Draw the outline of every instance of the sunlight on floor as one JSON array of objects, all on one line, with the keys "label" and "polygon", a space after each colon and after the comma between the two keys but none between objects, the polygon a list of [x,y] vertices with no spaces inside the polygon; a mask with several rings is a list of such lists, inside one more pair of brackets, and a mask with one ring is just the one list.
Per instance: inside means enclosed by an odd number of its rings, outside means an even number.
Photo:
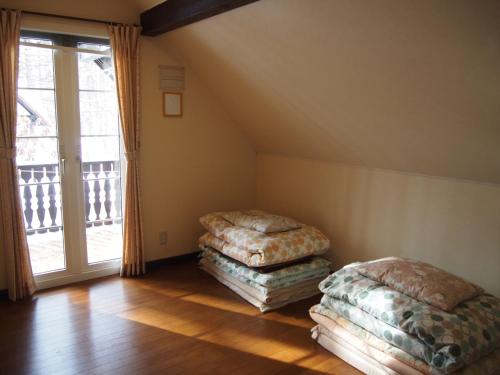
[{"label": "sunlight on floor", "polygon": [[241,302],[233,301],[229,300],[225,298],[206,294],[197,293],[180,298],[182,299],[191,302],[207,306],[208,307],[214,307],[218,309],[222,309],[227,311],[246,315],[251,316],[257,316],[261,314],[257,308],[252,309],[252,312],[249,312],[247,306],[242,304]]},{"label": "sunlight on floor", "polygon": [[310,323],[288,316],[282,314],[278,311],[274,311],[263,314],[256,308],[252,308],[252,312],[248,311],[248,303],[243,301],[240,302],[228,300],[226,298],[217,296],[199,293],[192,293],[180,298],[183,300],[211,307],[249,316],[260,316],[261,319],[279,322],[286,324],[309,329],[310,327]]},{"label": "sunlight on floor", "polygon": [[[236,324],[237,328],[229,326],[235,324],[234,320],[220,323],[225,325],[224,330],[218,330],[216,325],[206,323],[201,315],[196,320],[181,316],[182,309],[171,313],[155,308],[137,308],[117,315],[122,318],[192,338],[258,356],[286,363],[298,363],[310,356],[314,351],[314,342],[309,339],[309,329],[303,342],[294,343],[278,337],[265,337],[254,327],[247,324]],[[307,369],[307,365],[298,365]],[[257,325],[260,321],[254,320]]]},{"label": "sunlight on floor", "polygon": [[[309,369],[307,358],[316,353],[316,345],[309,337],[309,331],[311,323],[288,316],[282,315],[278,312],[267,314],[261,314],[257,309],[249,308],[247,303],[216,296],[198,293],[194,293],[174,299],[171,303],[133,309],[118,314],[119,317],[188,337],[258,356],[286,363],[293,364]],[[209,324],[203,314],[195,316],[192,312],[192,304],[202,305],[212,317]],[[285,337],[287,332],[291,330],[304,330],[304,340],[291,341]],[[283,333],[273,337],[268,337],[263,333],[269,324],[280,328]],[[315,360],[314,367],[319,364]],[[325,361],[330,357],[325,356]],[[223,325],[224,329],[218,329]]]}]

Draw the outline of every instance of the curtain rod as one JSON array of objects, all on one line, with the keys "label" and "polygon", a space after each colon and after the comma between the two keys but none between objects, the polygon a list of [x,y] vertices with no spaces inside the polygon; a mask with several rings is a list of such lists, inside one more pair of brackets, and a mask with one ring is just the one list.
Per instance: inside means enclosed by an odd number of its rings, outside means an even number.
[{"label": "curtain rod", "polygon": [[[58,18],[72,20],[88,22],[105,24],[118,25],[123,24],[122,22],[118,22],[103,20],[101,20],[86,18],[70,16],[56,14],[39,12],[29,11],[25,11],[21,10],[22,14],[27,14],[40,16]],[[134,24],[134,26],[140,26],[135,24]]]}]

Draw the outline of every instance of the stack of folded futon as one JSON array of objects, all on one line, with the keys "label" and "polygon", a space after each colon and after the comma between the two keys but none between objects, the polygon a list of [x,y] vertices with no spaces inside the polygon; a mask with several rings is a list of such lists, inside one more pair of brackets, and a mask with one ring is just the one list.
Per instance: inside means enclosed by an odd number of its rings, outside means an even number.
[{"label": "stack of folded futon", "polygon": [[312,337],[325,348],[364,372],[372,374],[496,374],[500,373],[500,299],[486,293],[480,288],[446,272],[424,263],[398,258],[386,258],[376,261],[349,265],[321,281],[320,288],[324,294],[321,303],[310,308],[310,315],[318,325],[312,329]]},{"label": "stack of folded futon", "polygon": [[318,284],[330,273],[330,262],[317,256],[326,252],[330,244],[328,239],[318,230],[310,226],[301,224],[289,218],[270,214],[257,210],[237,211],[211,213],[200,218],[201,223],[207,231],[199,240],[201,253],[200,267],[243,298],[263,311],[271,310],[302,299],[308,298],[319,293]]}]

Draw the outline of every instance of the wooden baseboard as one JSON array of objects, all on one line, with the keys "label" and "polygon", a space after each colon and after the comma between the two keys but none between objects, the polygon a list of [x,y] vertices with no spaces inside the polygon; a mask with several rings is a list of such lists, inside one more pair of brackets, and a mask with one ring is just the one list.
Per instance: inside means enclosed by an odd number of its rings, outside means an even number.
[{"label": "wooden baseboard", "polygon": [[199,256],[200,251],[196,251],[194,252],[180,255],[166,258],[163,258],[146,262],[146,271],[150,271],[156,269],[169,265],[190,260],[194,260]]}]

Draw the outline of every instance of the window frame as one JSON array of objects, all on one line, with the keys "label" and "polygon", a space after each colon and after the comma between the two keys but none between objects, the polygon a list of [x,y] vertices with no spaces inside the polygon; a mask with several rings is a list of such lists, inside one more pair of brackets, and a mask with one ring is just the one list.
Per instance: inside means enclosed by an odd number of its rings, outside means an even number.
[{"label": "window frame", "polygon": [[53,45],[58,46],[78,48],[78,44],[81,43],[97,44],[100,45],[110,46],[110,42],[109,39],[67,34],[56,33],[46,32],[31,30],[21,29],[20,36],[22,38],[32,38],[36,39],[49,40],[53,42]]},{"label": "window frame", "polygon": [[[61,176],[61,189],[62,199],[61,204],[74,209],[78,218],[67,221],[63,218],[64,235],[65,269],[35,275],[35,279],[38,289],[42,289],[74,282],[118,273],[120,269],[121,258],[101,261],[92,263],[88,262],[87,236],[83,212],[83,194],[81,180],[74,177],[79,173],[78,164],[81,158],[80,133],[76,135],[76,130],[80,131],[80,121],[80,117],[79,102],[77,101],[71,105],[78,110],[65,118],[76,117],[68,121],[60,121],[59,112],[56,113],[57,135],[59,146],[59,159],[65,159],[70,167]],[[54,54],[54,71],[56,106],[61,104],[58,94],[57,87],[61,87],[60,92],[64,92],[71,85],[79,91],[78,84],[78,64],[77,59],[72,65],[66,65],[66,59],[73,54],[61,53],[66,50],[74,51],[76,57],[79,52],[86,53],[94,52],[79,45],[87,43],[108,47],[111,56],[111,49],[110,40],[104,36],[100,37],[91,37],[83,35],[62,33],[55,31],[40,31],[21,27],[20,38],[29,38],[50,41],[53,50],[60,50]],[[119,126],[120,168],[122,218],[124,211],[124,206],[126,165],[123,156],[123,137]],[[61,76],[69,73],[71,83],[58,85],[58,82],[67,82]],[[67,127],[59,127],[66,122],[78,123],[78,127],[70,126],[69,132]],[[103,54],[104,51],[95,50],[95,54]],[[49,47],[40,44],[40,49]],[[77,158],[71,155],[76,150]],[[65,104],[61,108],[69,108]],[[64,68],[56,69],[57,65]],[[66,148],[71,151],[63,152]],[[73,225],[72,221],[76,221]]]}]

